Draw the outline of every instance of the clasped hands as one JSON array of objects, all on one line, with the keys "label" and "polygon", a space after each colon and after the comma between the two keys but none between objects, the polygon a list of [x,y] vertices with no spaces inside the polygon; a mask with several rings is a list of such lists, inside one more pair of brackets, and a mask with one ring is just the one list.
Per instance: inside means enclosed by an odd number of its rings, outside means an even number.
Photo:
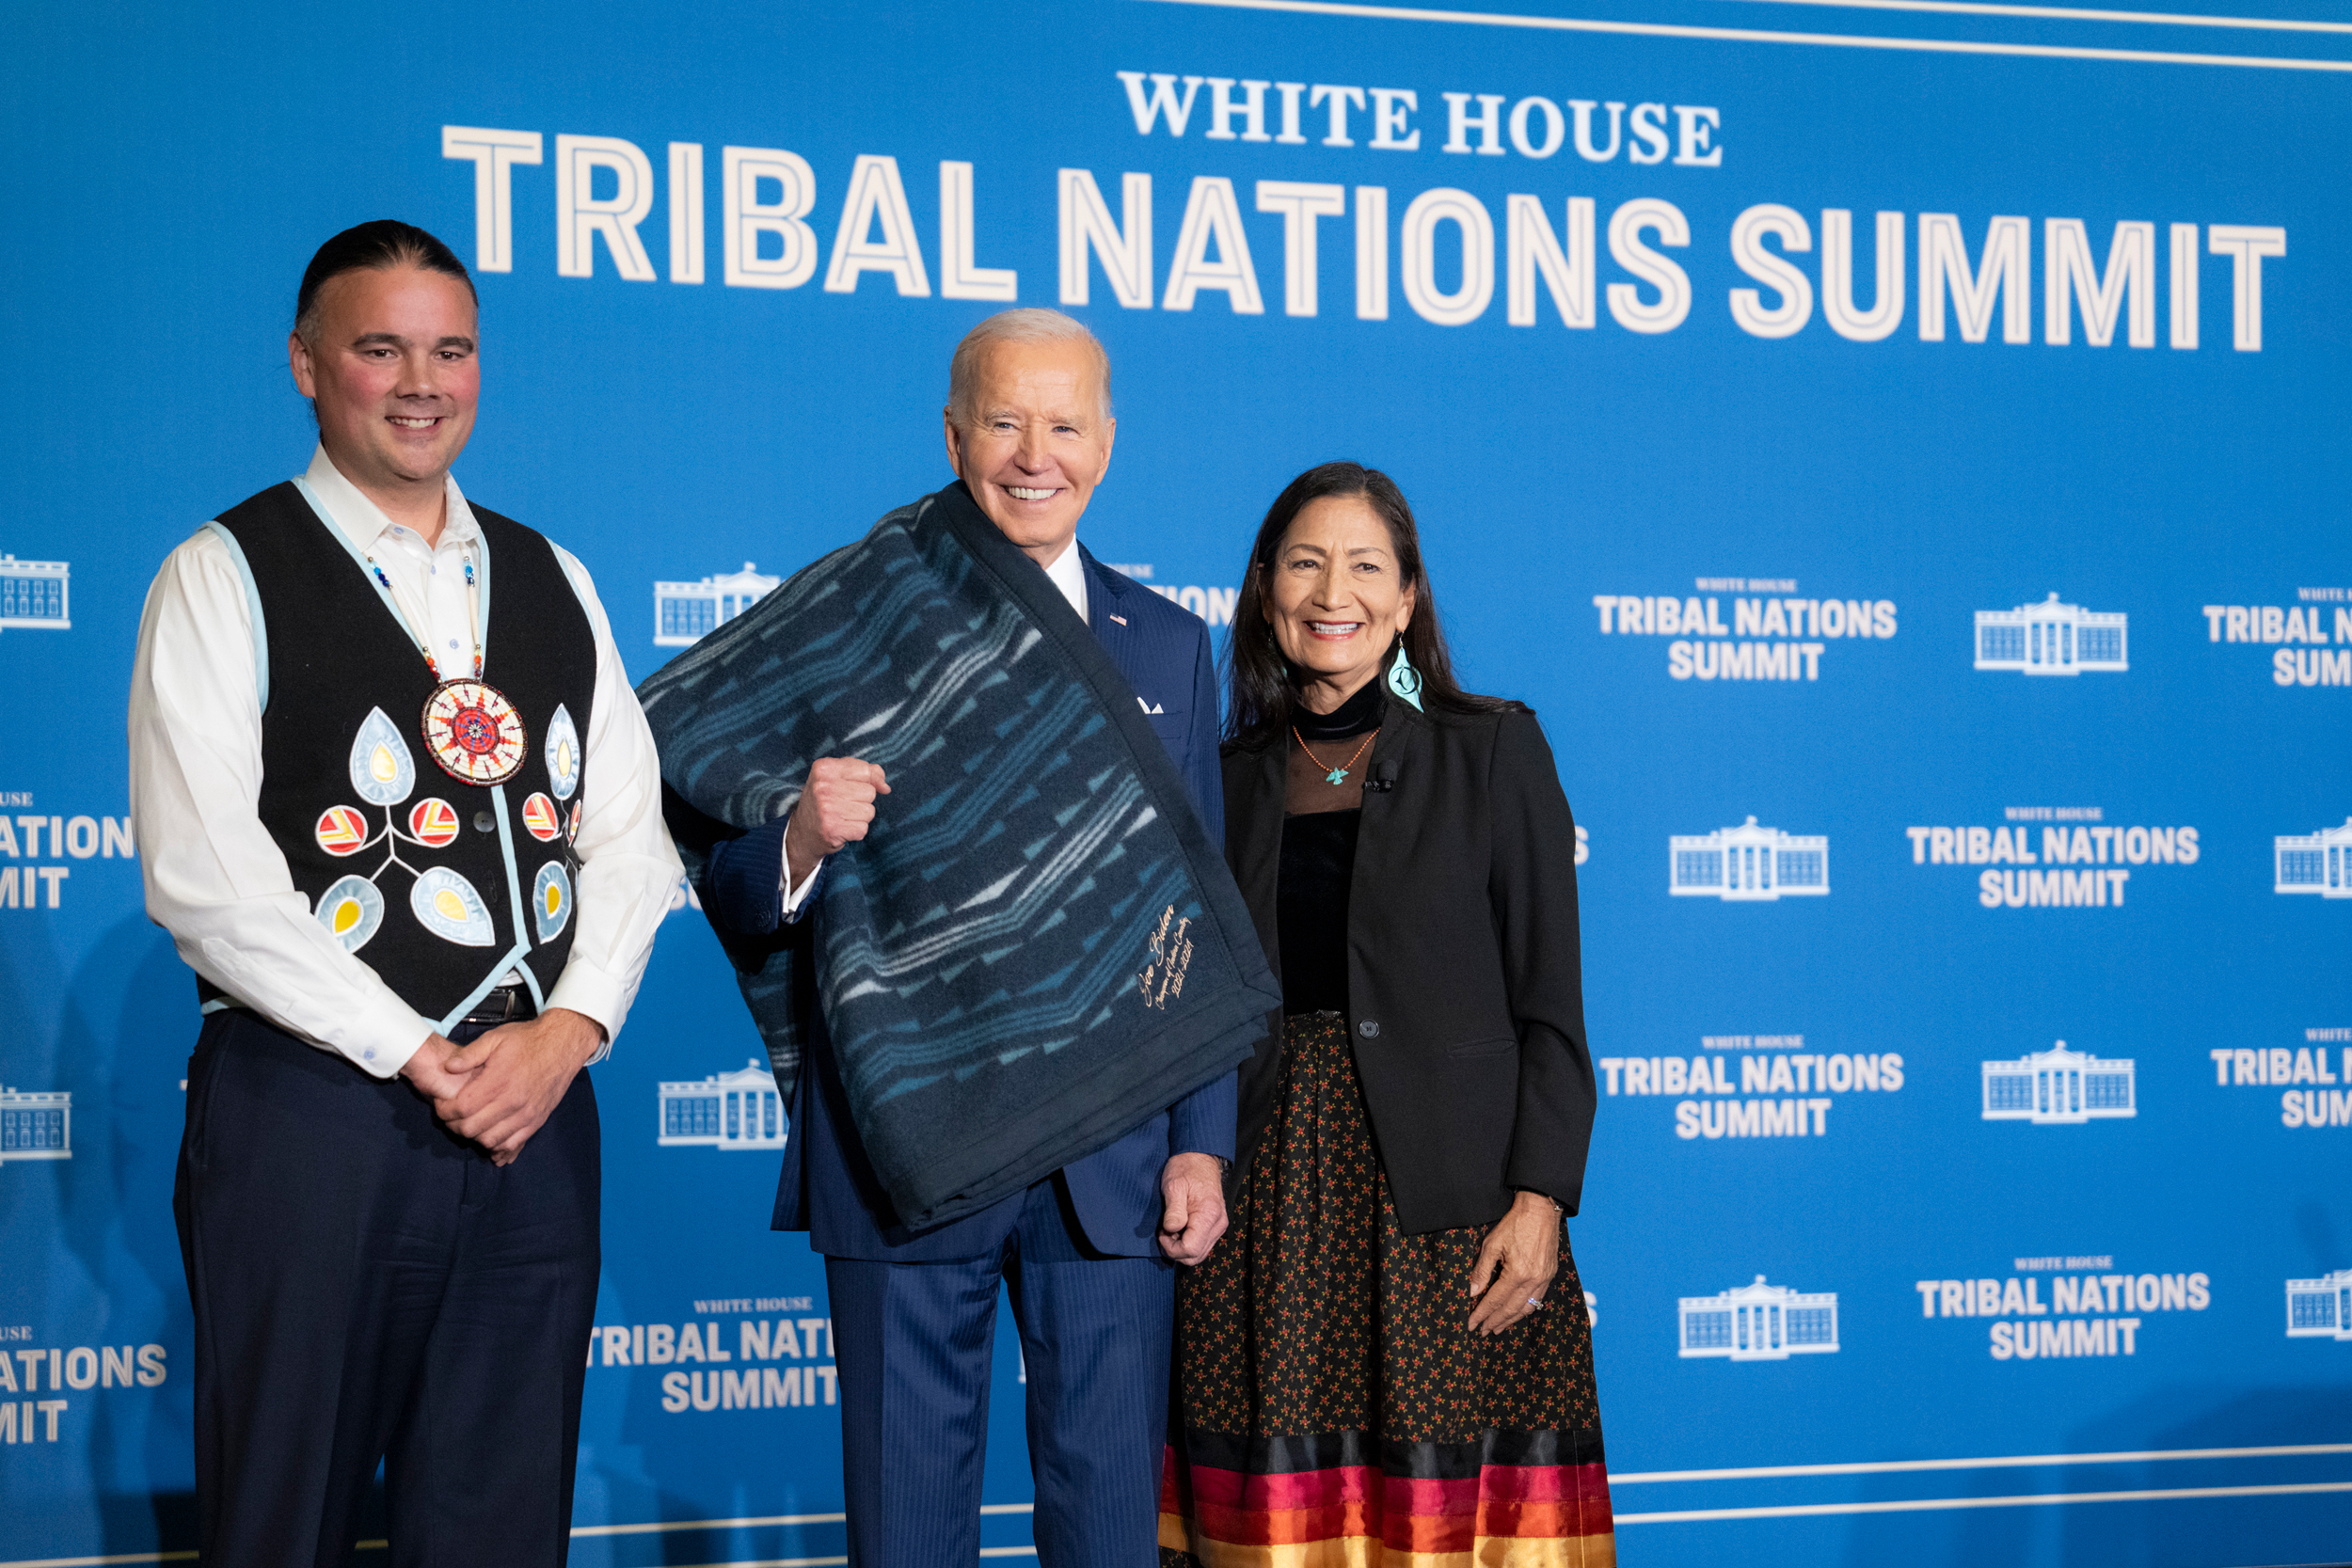
[{"label": "clasped hands", "polygon": [[551,1008],[532,1020],[496,1026],[462,1048],[437,1032],[428,1037],[401,1070],[414,1088],[433,1101],[437,1116],[455,1132],[487,1150],[498,1166],[511,1164],[564,1098],[573,1078],[602,1044],[602,1028],[584,1015],[564,1008]]}]

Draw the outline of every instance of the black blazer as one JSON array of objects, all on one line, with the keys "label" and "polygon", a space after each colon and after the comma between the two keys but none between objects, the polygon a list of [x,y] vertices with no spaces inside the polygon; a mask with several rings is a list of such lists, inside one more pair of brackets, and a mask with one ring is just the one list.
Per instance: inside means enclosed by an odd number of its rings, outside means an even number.
[{"label": "black blazer", "polygon": [[[1582,1014],[1572,817],[1540,724],[1527,709],[1467,716],[1419,712],[1392,699],[1370,757],[1351,892],[1348,941],[1350,1037],[1378,1151],[1401,1227],[1406,1233],[1491,1224],[1508,1210],[1517,1188],[1539,1191],[1577,1212],[1597,1098]],[[1278,974],[1277,895],[1289,736],[1251,749],[1229,743],[1223,758],[1228,858]],[[1238,1181],[1270,1122],[1279,1087],[1279,1024],[1242,1068]]]}]

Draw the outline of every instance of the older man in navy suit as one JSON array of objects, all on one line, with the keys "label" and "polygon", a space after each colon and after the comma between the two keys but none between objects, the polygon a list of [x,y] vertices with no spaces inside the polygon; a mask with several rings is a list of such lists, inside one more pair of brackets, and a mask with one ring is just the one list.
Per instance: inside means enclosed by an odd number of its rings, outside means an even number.
[{"label": "older man in navy suit", "polygon": [[[1113,1143],[984,1211],[921,1234],[902,1227],[865,1157],[830,1051],[819,1044],[799,1080],[774,1226],[806,1230],[825,1257],[841,1385],[850,1561],[864,1568],[932,1568],[976,1561],[993,1333],[1000,1283],[1009,1284],[1025,1354],[1037,1549],[1046,1568],[1153,1564],[1173,1313],[1173,1264],[1198,1264],[1227,1227],[1221,1176],[1235,1140],[1235,1080],[1230,1072],[1148,1119]],[[1105,352],[1084,325],[1056,311],[1029,309],[992,316],[966,337],[954,355],[944,430],[949,462],[985,515],[1047,576],[1120,669],[1181,773],[1214,844],[1223,837],[1216,696],[1210,642],[1202,620],[1097,562],[1076,541],[1077,524],[1106,468],[1115,436]],[[713,850],[700,893],[714,921],[739,935],[760,938],[799,918],[827,856],[864,837],[890,787],[880,765],[837,756],[818,761],[792,813]]]}]

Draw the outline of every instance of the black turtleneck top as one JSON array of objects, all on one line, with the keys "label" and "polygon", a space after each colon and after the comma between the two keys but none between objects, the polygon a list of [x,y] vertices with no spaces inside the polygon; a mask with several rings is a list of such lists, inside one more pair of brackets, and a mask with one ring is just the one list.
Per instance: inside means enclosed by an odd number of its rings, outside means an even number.
[{"label": "black turtleneck top", "polygon": [[[1352,874],[1361,814],[1362,784],[1369,766],[1372,742],[1385,712],[1386,692],[1375,677],[1327,716],[1296,709],[1288,747],[1285,809],[1278,883],[1278,943],[1286,1014],[1348,1009],[1347,934]],[[1335,784],[1328,776],[1336,770],[1344,776]]]}]

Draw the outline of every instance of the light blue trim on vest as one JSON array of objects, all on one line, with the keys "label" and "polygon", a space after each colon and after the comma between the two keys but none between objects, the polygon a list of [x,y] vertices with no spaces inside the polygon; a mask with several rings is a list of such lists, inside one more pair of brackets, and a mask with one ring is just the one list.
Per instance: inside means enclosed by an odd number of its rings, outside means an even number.
[{"label": "light blue trim on vest", "polygon": [[[516,863],[506,796],[502,784],[492,786],[500,841],[509,885],[511,924],[516,939],[512,948],[494,963],[485,978],[437,1024],[445,1037],[492,990],[510,969],[518,972],[540,1010],[546,1004],[538,982],[526,960],[532,946],[517,879]],[[322,523],[351,558],[397,624],[421,649],[429,646],[407,622],[388,588],[302,476],[292,481]],[[477,536],[476,604],[477,640],[487,666],[487,636],[490,607],[490,553],[486,532]],[[258,597],[248,570],[246,580],[259,626]]]},{"label": "light blue trim on vest", "polygon": [[[498,984],[509,968],[518,967],[520,958],[529,952],[527,937],[503,958],[495,963],[488,975],[435,1025],[437,1031],[446,1037]],[[531,979],[529,968],[521,968],[528,983]]]},{"label": "light blue trim on vest", "polygon": [[538,1007],[544,1010],[544,998],[534,974],[525,961],[532,946],[518,883],[510,816],[502,784],[491,786],[501,847],[509,885],[510,917],[516,941],[504,957],[495,962],[486,978],[438,1023],[439,1032],[446,1037],[497,985],[510,968],[519,973]]},{"label": "light blue trim on vest", "polygon": [[257,700],[260,711],[266,712],[269,697],[269,668],[266,628],[257,584],[245,553],[235,536],[216,519],[204,524],[202,531],[211,531],[224,544],[242,580],[249,613],[256,674]]},{"label": "light blue trim on vest", "polygon": [[525,986],[532,997],[535,1010],[544,1014],[548,1006],[546,997],[532,969],[526,964],[516,965],[516,971],[521,976]]},{"label": "light blue trim on vest", "polygon": [[491,599],[491,557],[486,531],[482,531],[477,522],[476,552],[479,558],[476,587],[476,646],[482,650],[485,680],[489,656],[487,642]]},{"label": "light blue trim on vest", "polygon": [[304,477],[297,476],[292,481],[331,536],[349,554],[368,583],[403,630],[421,650],[430,644],[420,638],[399,608],[389,589],[378,577],[362,551],[358,548],[331,515]]},{"label": "light blue trim on vest", "polygon": [[[491,787],[505,870],[508,879],[510,895],[510,912],[516,937],[516,951],[527,956],[534,925],[528,922],[522,898],[506,793],[502,784]],[[516,968],[532,995],[538,1010],[545,1011],[546,999],[532,969],[526,963],[516,963]]]},{"label": "light blue trim on vest", "polygon": [[[403,629],[421,650],[431,645],[420,637],[399,609],[389,589],[377,576],[363,551],[357,547],[310,485],[306,477],[298,476],[292,481],[327,531],[354,560],[375,593]],[[474,547],[479,562],[476,571],[476,642],[482,648],[486,671],[488,627],[490,610],[490,550],[486,533],[478,531]]]},{"label": "light blue trim on vest", "polygon": [[[548,547],[557,560],[559,571],[572,589],[594,640],[596,617],[591,609],[581,579],[588,574],[569,552],[549,540]],[[507,847],[510,885],[519,901],[519,883],[510,838],[506,836],[503,790],[501,785],[498,794],[502,839]],[[533,972],[528,965],[520,967],[520,972],[541,1014],[547,1010],[548,1004]],[[608,1037],[599,1046],[587,1066],[608,1059],[612,1044]],[[487,554],[485,546],[482,579],[485,614],[487,600]],[[575,882],[572,893],[574,907],[570,918],[576,920],[578,890]],[[580,766],[583,786],[585,764],[583,737]],[[534,930],[537,912],[535,909],[529,912]],[[517,931],[519,939],[525,929],[518,915]]]}]

